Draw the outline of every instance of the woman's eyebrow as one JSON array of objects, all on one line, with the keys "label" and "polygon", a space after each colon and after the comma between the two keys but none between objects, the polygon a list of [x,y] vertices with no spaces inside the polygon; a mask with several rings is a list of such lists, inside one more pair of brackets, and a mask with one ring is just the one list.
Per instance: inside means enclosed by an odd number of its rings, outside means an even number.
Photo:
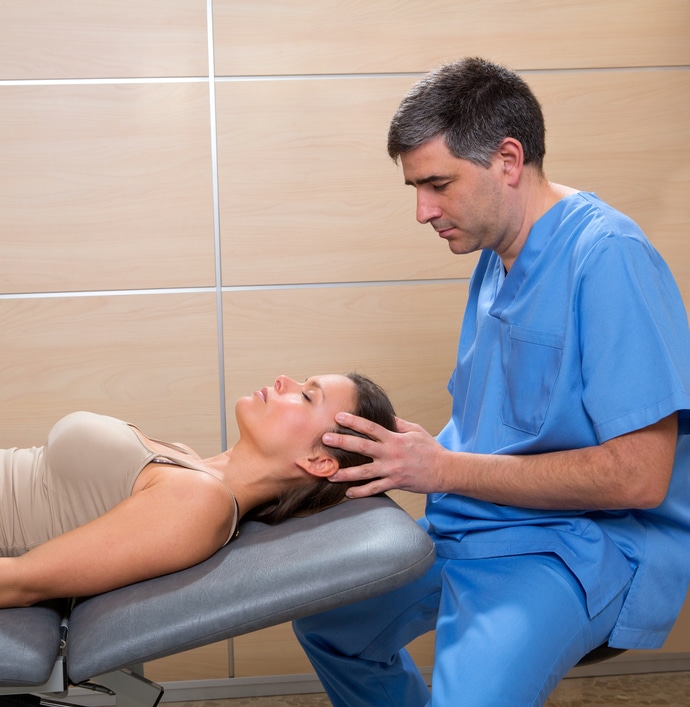
[{"label": "woman's eyebrow", "polygon": [[315,379],[307,379],[304,384],[310,387],[315,388],[319,390],[321,394],[323,399],[325,400],[326,396],[323,388],[321,384]]}]

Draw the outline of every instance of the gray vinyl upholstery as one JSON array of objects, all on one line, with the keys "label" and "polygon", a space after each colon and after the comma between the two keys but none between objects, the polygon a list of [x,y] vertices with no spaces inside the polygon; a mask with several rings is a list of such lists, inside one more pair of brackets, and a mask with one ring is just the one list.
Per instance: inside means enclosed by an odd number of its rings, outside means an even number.
[{"label": "gray vinyl upholstery", "polygon": [[198,566],[87,599],[76,606],[71,615],[66,669],[73,684],[104,673],[239,635],[389,591],[421,575],[434,561],[434,547],[427,534],[391,500],[384,496],[350,501],[306,518],[292,519],[273,527],[252,521],[242,524],[240,537]]},{"label": "gray vinyl upholstery", "polygon": [[63,613],[55,606],[36,606],[28,608],[0,609],[0,686],[4,687],[41,685],[48,680],[58,655],[60,642],[60,625]]},{"label": "gray vinyl upholstery", "polygon": [[[345,503],[307,518],[291,520],[273,527],[254,522],[243,523],[240,538],[196,567],[84,600],[71,612],[66,668],[73,684],[97,677],[118,694],[120,669],[263,628],[395,589],[421,575],[434,562],[434,544],[409,516],[392,501],[384,496]],[[54,602],[28,608],[0,610],[0,692],[34,692],[31,687],[43,687],[57,664],[61,667],[54,675],[64,674],[64,656],[57,661],[60,645],[60,627],[66,602]],[[135,692],[125,693],[123,705],[155,705],[162,691],[158,685],[139,700],[141,688],[137,683]],[[602,646],[584,658],[581,665],[606,659],[622,651]]]}]

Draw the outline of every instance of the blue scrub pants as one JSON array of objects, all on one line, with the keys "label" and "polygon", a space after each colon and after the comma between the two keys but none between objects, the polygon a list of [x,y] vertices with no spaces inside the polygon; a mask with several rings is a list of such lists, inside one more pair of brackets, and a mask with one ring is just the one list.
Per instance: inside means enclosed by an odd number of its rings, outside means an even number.
[{"label": "blue scrub pants", "polygon": [[[546,554],[470,560],[439,559],[423,577],[391,593],[296,621],[294,629],[334,706],[351,707],[523,707],[543,704],[563,676],[589,651],[607,641],[625,598],[625,591],[594,618],[588,618],[582,586],[558,557]],[[432,696],[404,646],[416,637],[436,628],[435,656],[432,680]]]}]

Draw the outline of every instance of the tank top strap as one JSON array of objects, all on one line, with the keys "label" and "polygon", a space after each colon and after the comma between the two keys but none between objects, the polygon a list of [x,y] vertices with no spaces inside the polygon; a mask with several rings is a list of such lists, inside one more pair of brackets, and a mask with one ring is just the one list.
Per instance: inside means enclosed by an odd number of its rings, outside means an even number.
[{"label": "tank top strap", "polygon": [[[199,458],[194,456],[191,450],[181,445],[147,437],[137,426],[130,423],[125,423],[136,435],[144,447],[152,455],[147,463],[168,464],[204,473],[219,481],[228,491],[232,499],[234,512],[234,517],[230,532],[223,546],[227,545],[230,540],[239,536],[240,509],[235,494],[225,480],[201,466]],[[174,452],[178,452],[180,456],[173,454],[163,454],[151,449],[147,441],[148,440],[167,448]]]},{"label": "tank top strap", "polygon": [[168,457],[164,455],[156,455],[150,461],[150,463],[163,464],[185,468],[202,473],[206,474],[220,482],[227,490],[232,498],[234,513],[232,526],[228,536],[223,546],[227,545],[231,540],[239,536],[239,529],[240,511],[238,502],[234,493],[230,486],[223,479],[198,465],[194,464],[193,461],[183,460],[178,460],[173,457]]}]

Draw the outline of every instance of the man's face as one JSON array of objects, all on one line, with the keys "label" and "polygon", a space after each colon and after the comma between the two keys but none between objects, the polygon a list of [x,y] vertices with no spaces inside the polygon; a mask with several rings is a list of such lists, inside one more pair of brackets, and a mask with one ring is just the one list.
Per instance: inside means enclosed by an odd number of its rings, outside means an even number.
[{"label": "man's face", "polygon": [[502,162],[497,156],[487,168],[453,156],[447,147],[442,135],[400,156],[406,184],[413,186],[417,192],[416,218],[421,224],[429,223],[448,244],[451,251],[456,254],[464,254],[487,248],[501,252],[501,247],[507,236],[505,192],[502,176]]}]

